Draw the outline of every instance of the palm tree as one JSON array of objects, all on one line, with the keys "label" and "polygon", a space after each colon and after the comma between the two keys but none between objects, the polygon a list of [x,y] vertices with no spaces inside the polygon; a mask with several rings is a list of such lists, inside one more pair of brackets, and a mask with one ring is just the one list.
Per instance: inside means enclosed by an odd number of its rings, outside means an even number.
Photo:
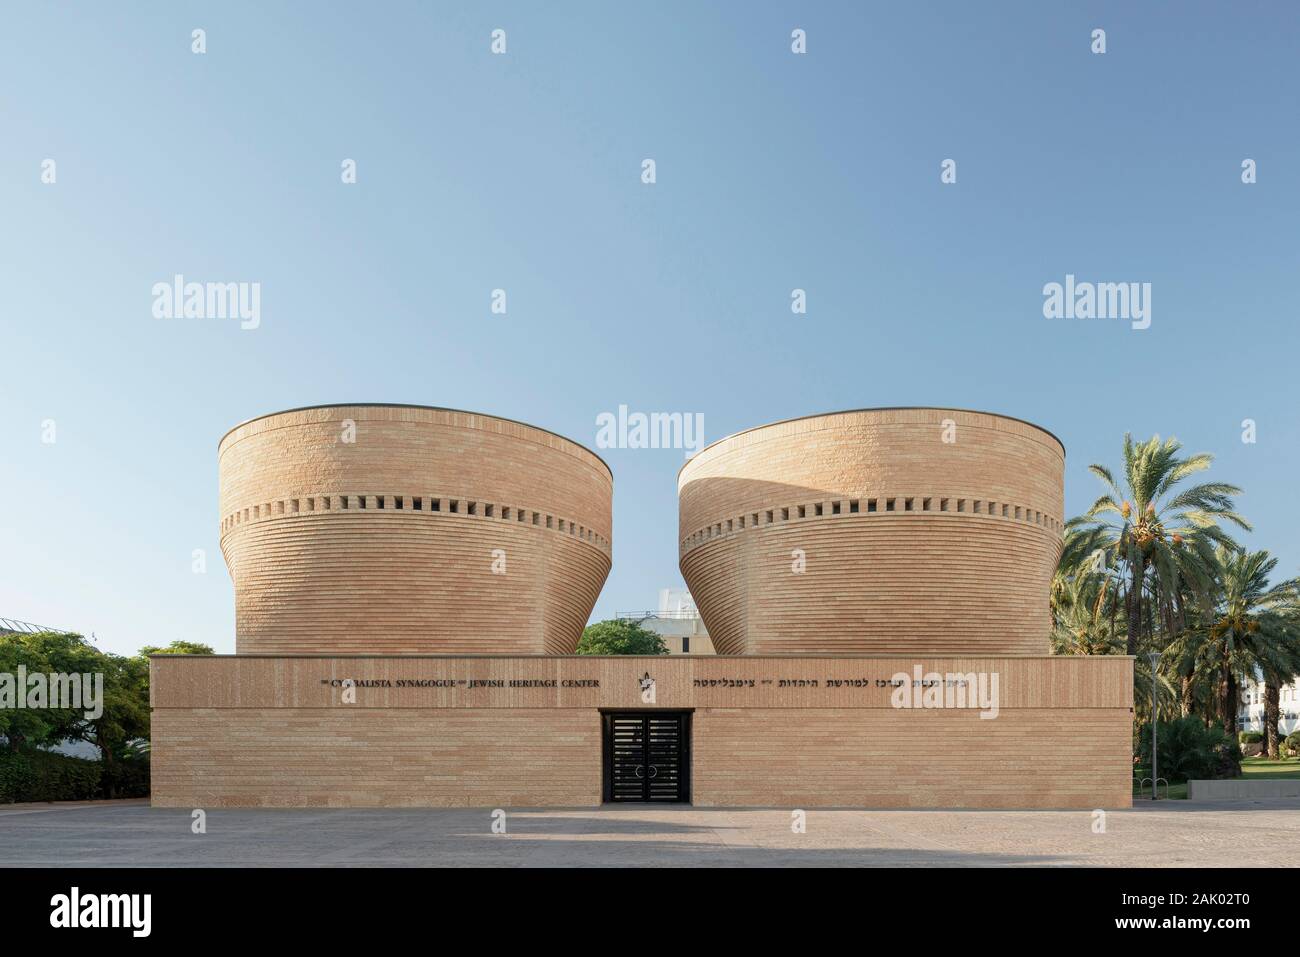
[{"label": "palm tree", "polygon": [[[1116,621],[1118,580],[1109,566],[1103,535],[1096,529],[1077,529],[1067,533],[1061,558],[1052,585],[1052,652],[1063,655],[1115,655],[1125,653],[1125,638]],[[1173,687],[1157,670],[1151,669],[1145,656],[1138,656],[1134,675],[1135,712],[1140,720],[1150,720],[1150,703],[1154,684],[1157,714],[1166,717],[1174,717],[1178,704],[1178,696]]]},{"label": "palm tree", "polygon": [[[1275,760],[1279,759],[1281,738],[1279,729],[1280,715],[1280,689],[1291,677],[1283,675],[1269,667],[1260,667],[1264,679],[1265,727],[1265,753],[1268,758]],[[1300,674],[1300,665],[1295,670]]]},{"label": "palm tree", "polygon": [[1066,613],[1075,597],[1075,584],[1077,579],[1092,579],[1109,573],[1106,551],[1109,544],[1105,529],[1093,527],[1083,528],[1070,528],[1066,530],[1062,548],[1050,586],[1049,602],[1054,622]]},{"label": "palm tree", "polygon": [[1213,619],[1214,596],[1207,596],[1203,603],[1184,595],[1184,603],[1189,609],[1189,619],[1181,629],[1171,637],[1164,650],[1164,658],[1169,664],[1169,670],[1179,678],[1180,717],[1188,717],[1196,713],[1208,714],[1212,709],[1210,703],[1215,697],[1212,678],[1206,665],[1204,649],[1208,640],[1209,624]]},{"label": "palm tree", "polygon": [[[1184,479],[1209,467],[1214,457],[1206,452],[1181,457],[1182,446],[1174,437],[1162,442],[1157,434],[1145,443],[1134,443],[1131,434],[1124,435],[1122,484],[1104,465],[1094,464],[1089,467],[1108,489],[1084,515],[1067,522],[1067,529],[1088,530],[1104,541],[1125,584],[1124,600],[1127,623],[1126,653],[1136,655],[1143,630],[1144,610],[1148,633],[1154,634],[1157,618],[1171,635],[1183,629],[1183,598],[1189,587],[1197,594],[1207,594],[1213,580],[1214,546],[1235,544],[1218,523],[1223,519],[1249,531],[1250,526],[1234,509],[1233,496],[1242,493],[1236,486],[1212,482],[1178,488]],[[1152,576],[1150,598],[1146,597],[1148,573]]]},{"label": "palm tree", "polygon": [[[1227,731],[1235,735],[1238,703],[1239,679],[1262,673],[1266,684],[1266,702],[1269,696],[1268,687],[1280,689],[1281,684],[1300,672],[1300,635],[1295,626],[1295,614],[1300,604],[1300,579],[1291,579],[1269,587],[1269,579],[1278,562],[1266,552],[1220,547],[1216,552],[1220,598],[1214,619],[1208,629],[1206,662],[1216,673],[1220,716]],[[1267,748],[1271,755],[1277,752],[1277,707],[1272,709]]]},{"label": "palm tree", "polygon": [[1065,583],[1055,603],[1051,639],[1053,653],[1064,655],[1099,655],[1123,653],[1123,639],[1117,635],[1112,622],[1107,622],[1105,613],[1111,582],[1104,574],[1076,574]]}]

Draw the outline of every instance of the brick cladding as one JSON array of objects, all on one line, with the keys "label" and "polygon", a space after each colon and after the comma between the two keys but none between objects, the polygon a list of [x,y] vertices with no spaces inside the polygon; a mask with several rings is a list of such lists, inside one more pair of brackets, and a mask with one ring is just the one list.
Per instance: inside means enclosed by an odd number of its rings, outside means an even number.
[{"label": "brick cladding", "polygon": [[349,405],[298,410],[261,417],[233,429],[219,444],[221,547],[235,584],[237,649],[242,653],[567,653],[573,650],[611,567],[612,476],[602,460],[581,446],[540,429],[491,416],[422,407]]},{"label": "brick cladding", "polygon": [[881,409],[813,416],[750,430],[708,446],[683,467],[679,475],[679,549],[681,570],[719,653],[980,654],[1045,654],[1049,649],[1049,584],[1062,542],[1064,447],[1049,433],[1025,422],[991,414],[942,409]]}]

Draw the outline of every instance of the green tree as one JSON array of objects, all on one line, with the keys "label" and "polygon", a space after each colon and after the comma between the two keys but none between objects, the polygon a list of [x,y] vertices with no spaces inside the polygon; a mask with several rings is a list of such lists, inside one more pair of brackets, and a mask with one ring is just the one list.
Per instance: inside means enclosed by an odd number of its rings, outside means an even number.
[{"label": "green tree", "polygon": [[55,745],[67,739],[85,741],[96,746],[101,753],[102,777],[109,797],[115,796],[119,764],[137,755],[137,743],[149,735],[148,659],[140,656],[128,657],[102,652],[77,634],[44,632],[32,634],[0,634],[0,672],[15,674],[20,664],[31,674],[91,675],[102,679],[102,697],[98,714],[87,719],[87,708],[63,709],[0,708],[0,729],[11,751]]},{"label": "green tree", "polygon": [[1205,452],[1181,457],[1182,445],[1173,437],[1163,442],[1157,436],[1138,444],[1126,433],[1123,444],[1123,470],[1120,482],[1106,466],[1094,463],[1089,469],[1103,481],[1107,490],[1084,515],[1071,520],[1066,528],[1098,532],[1125,587],[1126,653],[1137,655],[1145,621],[1147,634],[1154,634],[1158,621],[1170,635],[1183,628],[1181,599],[1189,587],[1197,594],[1206,594],[1213,584],[1215,546],[1235,546],[1219,522],[1226,521],[1248,530],[1250,526],[1235,510],[1232,497],[1242,490],[1229,484],[1212,482],[1183,487],[1183,480],[1210,467],[1214,457]]},{"label": "green tree", "polygon": [[1292,579],[1270,586],[1269,580],[1278,563],[1267,551],[1221,548],[1215,553],[1218,566],[1219,598],[1213,619],[1207,630],[1201,657],[1203,665],[1212,671],[1216,682],[1218,714],[1226,731],[1235,735],[1240,681],[1259,672],[1265,679],[1267,752],[1276,756],[1278,743],[1277,708],[1267,704],[1271,692],[1300,671],[1300,640],[1295,617],[1300,601],[1300,579]]},{"label": "green tree", "polygon": [[205,644],[177,639],[165,647],[151,646],[142,647],[137,654],[146,658],[151,655],[215,655],[214,648]]},{"label": "green tree", "polygon": [[580,655],[667,655],[668,650],[661,637],[654,632],[644,628],[637,622],[625,620],[605,620],[586,627],[575,651]]},{"label": "green tree", "polygon": [[[95,674],[101,672],[103,653],[86,642],[80,635],[55,632],[40,632],[27,634],[0,634],[0,673],[17,677],[20,665],[28,676],[35,674]],[[30,747],[51,746],[69,738],[78,738],[84,723],[83,711],[75,709],[37,708],[18,708],[0,706],[0,734],[4,735],[9,751],[17,751]],[[15,687],[15,692],[21,694],[28,690]]]},{"label": "green tree", "polygon": [[116,767],[118,763],[136,755],[134,743],[150,735],[149,678],[148,659],[102,653],[101,669],[104,676],[102,713],[96,718],[82,721],[75,737],[95,745],[100,749],[108,797],[115,797]]}]

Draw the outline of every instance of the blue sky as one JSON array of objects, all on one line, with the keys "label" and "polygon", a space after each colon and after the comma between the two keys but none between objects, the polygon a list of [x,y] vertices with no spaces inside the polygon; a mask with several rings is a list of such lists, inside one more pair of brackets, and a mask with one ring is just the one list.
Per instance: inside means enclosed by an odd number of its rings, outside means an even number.
[{"label": "blue sky", "polygon": [[[1067,511],[1082,511],[1098,493],[1088,462],[1117,462],[1122,433],[1170,435],[1219,457],[1211,474],[1245,488],[1239,504],[1287,575],[1300,573],[1297,281],[1300,250],[1299,8],[1286,4],[480,4],[8,3],[0,14],[0,450],[0,615],[85,631],[114,652],[185,637],[233,652],[233,592],[218,549],[216,440],[237,421],[284,407],[357,400],[445,405],[523,419],[593,446],[601,411],[702,411],[707,439],[790,416],[867,406],[942,405],[1002,411],[1049,427],[1067,444]],[[675,478],[682,451],[601,449],[615,474],[614,567],[595,614],[653,606],[658,588],[677,584]],[[1070,273],[1082,280],[1151,282],[1152,326],[1044,319],[1042,287]],[[261,282],[261,325],[153,318],[151,286],[179,272],[194,280]],[[492,289],[507,290],[508,314],[489,313]],[[791,289],[807,290],[808,314],[791,314]],[[790,53],[793,28],[807,30],[808,54]],[[940,184],[940,162],[957,160],[957,184]],[[194,548],[208,550],[208,574],[190,572]],[[358,183],[340,183],[343,159],[358,161]],[[490,54],[492,29],[506,30],[507,54]],[[1242,159],[1258,162],[1258,183],[1241,184]],[[1107,53],[1090,53],[1092,29],[1106,29]],[[207,53],[191,53],[192,29],[207,30]],[[657,161],[657,183],[641,183],[642,159]],[[1257,421],[1258,442],[1242,444],[1242,419]],[[41,161],[53,158],[58,181],[41,183]]]}]

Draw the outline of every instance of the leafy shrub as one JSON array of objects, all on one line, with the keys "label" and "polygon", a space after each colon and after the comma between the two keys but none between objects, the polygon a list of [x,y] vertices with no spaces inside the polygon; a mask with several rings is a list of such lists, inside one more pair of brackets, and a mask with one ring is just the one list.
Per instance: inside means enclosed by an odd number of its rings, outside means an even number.
[{"label": "leafy shrub", "polygon": [[1264,733],[1255,731],[1243,731],[1239,733],[1238,738],[1240,744],[1258,744],[1264,741]]},{"label": "leafy shrub", "polygon": [[16,752],[0,752],[0,803],[82,800],[91,800],[100,796],[101,767],[99,762],[36,750],[25,750]]},{"label": "leafy shrub", "polygon": [[[1209,779],[1240,777],[1241,750],[1237,742],[1219,725],[1207,727],[1198,717],[1190,716],[1166,722],[1160,722],[1158,726],[1158,774],[1172,783],[1185,781],[1192,778]],[[1146,775],[1150,775],[1151,727],[1149,723],[1140,728],[1135,756]]]},{"label": "leafy shrub", "polygon": [[579,655],[668,655],[668,649],[661,636],[633,621],[625,620],[605,620],[585,627],[575,651]]},{"label": "leafy shrub", "polygon": [[110,767],[104,769],[101,781],[101,797],[128,798],[149,796],[150,790],[150,764],[147,756],[119,760]]},{"label": "leafy shrub", "polygon": [[1284,739],[1285,746],[1293,753],[1300,753],[1300,729],[1293,732]]},{"label": "leafy shrub", "polygon": [[120,759],[108,769],[99,761],[34,749],[26,749],[18,751],[0,751],[0,804],[11,803],[94,800],[110,797],[123,798],[148,796],[150,784],[150,765],[147,757],[131,757]]},{"label": "leafy shrub", "polygon": [[1242,754],[1240,747],[1222,728],[1215,727],[1209,730],[1218,734],[1211,734],[1211,764],[1209,778],[1214,779],[1234,778],[1242,776],[1241,762]]}]

